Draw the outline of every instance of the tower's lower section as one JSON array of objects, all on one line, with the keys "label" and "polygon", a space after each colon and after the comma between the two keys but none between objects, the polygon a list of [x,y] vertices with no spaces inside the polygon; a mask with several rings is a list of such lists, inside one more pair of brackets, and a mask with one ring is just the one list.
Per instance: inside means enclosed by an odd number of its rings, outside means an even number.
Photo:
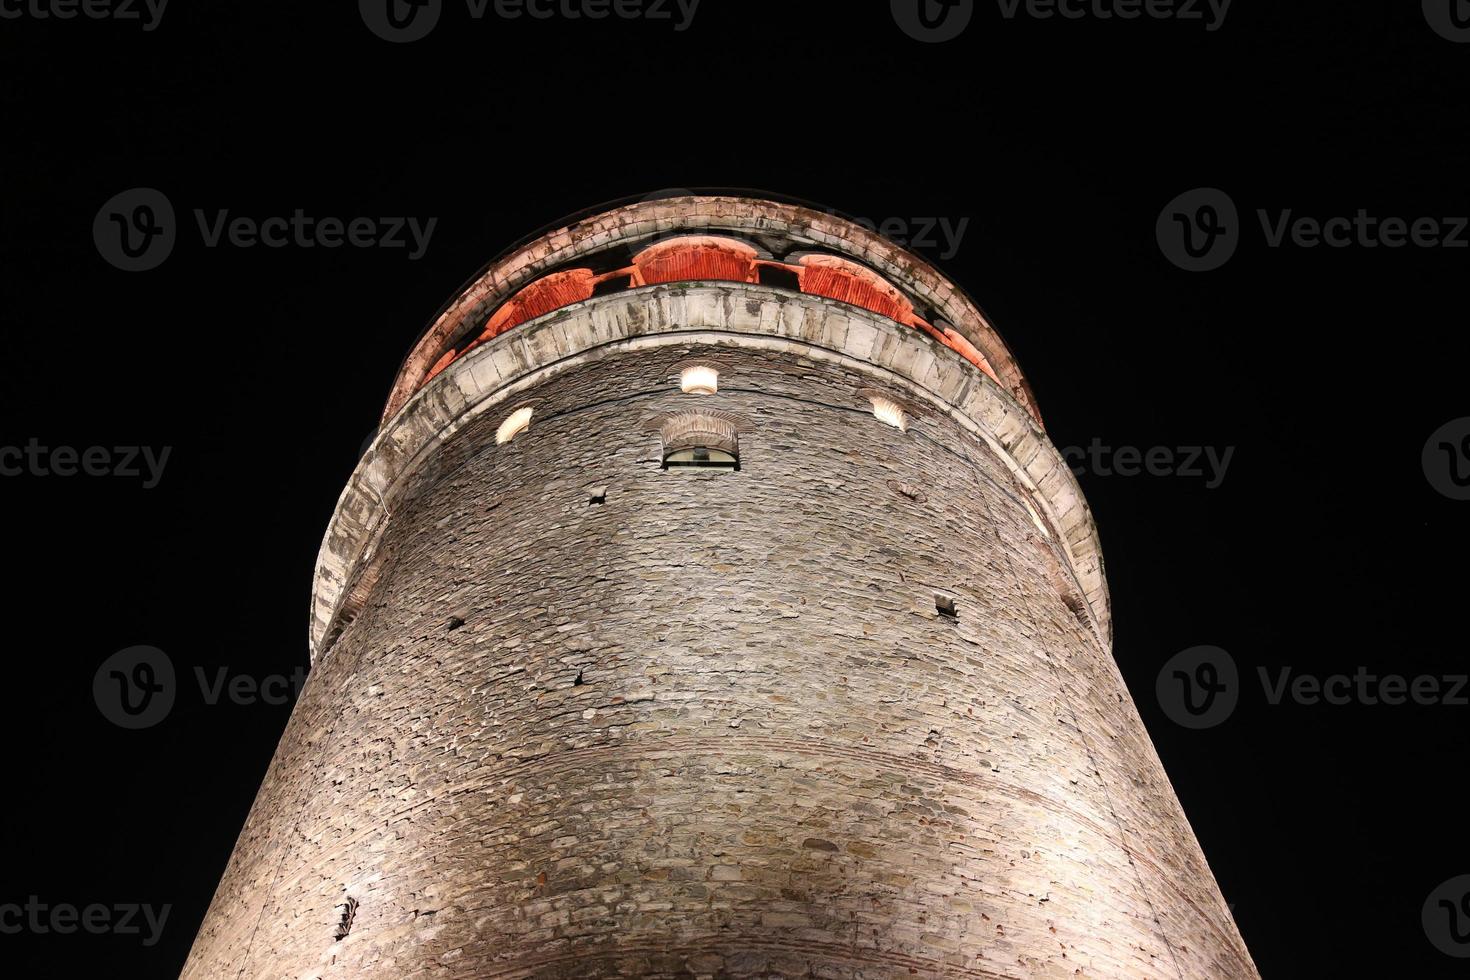
[{"label": "tower's lower section", "polygon": [[[388,520],[357,615],[315,665],[183,975],[193,978],[821,977],[1239,977],[1255,971],[1076,583],[1003,459],[944,412],[923,413],[905,432],[875,420],[863,390],[886,382],[831,355],[732,343],[636,344],[583,359],[462,426],[436,454]],[[663,467],[659,419],[696,408],[716,408],[739,420],[738,470]],[[721,369],[718,395],[684,395],[671,380],[679,363],[713,355]],[[497,446],[495,427],[519,403],[535,403],[531,428]]]}]

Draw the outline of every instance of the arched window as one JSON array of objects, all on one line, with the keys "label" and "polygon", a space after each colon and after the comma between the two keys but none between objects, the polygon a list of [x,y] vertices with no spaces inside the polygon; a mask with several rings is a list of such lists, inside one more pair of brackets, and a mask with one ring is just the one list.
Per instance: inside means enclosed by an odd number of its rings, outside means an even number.
[{"label": "arched window", "polygon": [[749,431],[750,426],[738,417],[724,412],[691,412],[672,413],[655,420],[654,426],[659,430],[663,445],[662,468],[702,468],[735,471],[740,469],[738,436],[741,431]]}]

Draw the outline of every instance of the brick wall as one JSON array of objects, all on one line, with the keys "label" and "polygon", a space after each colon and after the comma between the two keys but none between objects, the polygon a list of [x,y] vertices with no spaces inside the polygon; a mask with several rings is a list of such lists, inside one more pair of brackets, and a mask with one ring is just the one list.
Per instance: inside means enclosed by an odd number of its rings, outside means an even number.
[{"label": "brick wall", "polygon": [[[372,551],[376,569],[353,620],[318,658],[185,969],[184,977],[825,977],[1251,977],[1255,972],[1102,638],[1079,596],[1061,545],[1035,528],[1014,463],[954,415],[929,410],[903,432],[874,420],[862,391],[893,384],[893,375],[849,361],[756,344],[719,344],[720,394],[681,395],[673,366],[717,348],[667,338],[582,359],[446,430],[398,483]],[[727,410],[745,420],[739,473],[660,469],[659,416],[692,408]],[[531,428],[502,447],[492,437],[505,412],[529,397],[536,402]],[[345,896],[357,903],[347,938],[334,940]],[[955,599],[956,619],[936,610],[938,593]]]}]

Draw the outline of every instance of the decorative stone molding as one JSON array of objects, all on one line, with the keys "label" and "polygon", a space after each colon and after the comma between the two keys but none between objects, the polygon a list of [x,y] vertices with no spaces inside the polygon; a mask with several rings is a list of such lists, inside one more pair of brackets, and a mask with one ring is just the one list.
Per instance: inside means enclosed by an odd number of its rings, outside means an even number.
[{"label": "decorative stone molding", "polygon": [[735,352],[743,346],[790,352],[792,356],[834,362],[912,404],[952,417],[1001,457],[1052,532],[1052,538],[1087,602],[1090,621],[1104,647],[1111,644],[1111,619],[1100,545],[1091,512],[1071,471],[1036,419],[1009,394],[949,348],[889,319],[848,304],[758,285],[731,284],[650,286],[600,297],[553,312],[489,341],[452,365],[417,393],[384,424],[342,494],[319,552],[310,617],[311,656],[320,656],[338,630],[353,618],[374,576],[376,549],[386,523],[428,456],[480,413],[505,411],[524,402],[528,392],[547,377],[618,350],[703,342]]},{"label": "decorative stone molding", "polygon": [[683,449],[699,448],[716,449],[738,456],[738,433],[750,431],[752,427],[744,420],[727,412],[690,410],[666,414],[652,421],[650,426],[660,431],[665,455]]},{"label": "decorative stone molding", "polygon": [[448,343],[478,323],[522,287],[564,265],[617,244],[630,246],[674,233],[725,231],[755,238],[780,237],[794,244],[827,249],[861,261],[928,306],[984,357],[1000,378],[1003,391],[1042,423],[1029,385],[1002,339],[975,303],[936,269],[898,245],[847,220],[810,208],[758,199],[724,196],[689,196],[642,201],[598,214],[539,237],[483,270],[433,322],[404,361],[384,412],[385,421],[402,409]]}]

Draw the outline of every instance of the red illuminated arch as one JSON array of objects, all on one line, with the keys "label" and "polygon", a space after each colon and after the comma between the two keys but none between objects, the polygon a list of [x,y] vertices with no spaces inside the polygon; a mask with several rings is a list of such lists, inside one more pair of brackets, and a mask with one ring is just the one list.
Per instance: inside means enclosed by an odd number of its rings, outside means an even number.
[{"label": "red illuminated arch", "polygon": [[941,331],[917,315],[911,300],[874,270],[848,259],[828,254],[806,254],[792,264],[760,259],[757,249],[738,239],[707,235],[684,235],[658,242],[635,254],[629,267],[598,274],[584,267],[553,272],[525,286],[495,310],[482,332],[467,344],[444,352],[426,373],[421,387],[459,358],[483,342],[538,317],[592,297],[599,283],[625,277],[633,287],[690,281],[758,282],[760,267],[775,267],[794,274],[802,292],[857,306],[915,328],[952,349],[997,382],[999,378],[979,350],[960,333],[947,325]]},{"label": "red illuminated arch", "polygon": [[855,262],[837,256],[814,254],[799,258],[799,274],[802,291],[859,306],[909,325],[916,319],[912,303],[898,290],[872,270]]},{"label": "red illuminated arch", "polygon": [[529,284],[518,292],[495,312],[478,340],[487,340],[532,319],[568,305],[588,299],[592,296],[598,278],[588,269],[577,268],[552,273]]},{"label": "red illuminated arch", "polygon": [[633,257],[635,285],[651,285],[683,281],[712,280],[755,282],[757,250],[738,240],[713,236],[681,236],[654,244]]}]

